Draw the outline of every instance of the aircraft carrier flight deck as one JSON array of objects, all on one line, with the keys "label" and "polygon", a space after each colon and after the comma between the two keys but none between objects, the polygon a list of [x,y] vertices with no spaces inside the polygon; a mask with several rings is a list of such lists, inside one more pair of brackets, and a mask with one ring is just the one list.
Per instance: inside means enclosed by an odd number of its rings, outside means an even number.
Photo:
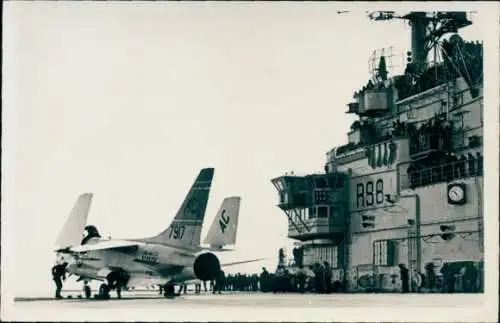
[{"label": "aircraft carrier flight deck", "polygon": [[[248,321],[274,318],[278,320],[292,320],[302,316],[307,316],[310,320],[314,320],[316,312],[318,321],[324,319],[324,310],[328,309],[329,315],[342,316],[348,312],[351,318],[354,311],[363,314],[358,308],[375,312],[388,307],[392,308],[390,315],[398,314],[398,308],[402,311],[409,306],[425,307],[437,313],[447,314],[443,311],[453,307],[459,311],[464,311],[464,319],[473,314],[475,307],[480,308],[483,304],[484,298],[479,294],[437,294],[430,298],[425,295],[377,294],[310,294],[233,292],[224,292],[220,294],[205,293],[197,294],[191,292],[172,299],[167,299],[153,291],[140,291],[124,293],[122,299],[101,300],[97,299],[77,299],[78,291],[64,293],[66,297],[70,294],[74,297],[55,300],[49,294],[45,297],[20,297],[15,300],[16,317],[29,320],[31,311],[35,317],[39,318],[40,311],[44,309],[45,319],[54,320],[77,319],[83,312],[87,320],[99,319],[100,314],[105,312],[107,318],[113,317],[117,320],[131,320],[138,319],[145,320],[145,314],[153,319],[174,319],[178,317],[184,320],[219,320],[223,317],[228,320],[234,321],[243,320]],[[252,317],[242,316],[240,312],[252,310]],[[277,313],[277,307],[284,309]],[[131,308],[135,309],[132,314]]]}]

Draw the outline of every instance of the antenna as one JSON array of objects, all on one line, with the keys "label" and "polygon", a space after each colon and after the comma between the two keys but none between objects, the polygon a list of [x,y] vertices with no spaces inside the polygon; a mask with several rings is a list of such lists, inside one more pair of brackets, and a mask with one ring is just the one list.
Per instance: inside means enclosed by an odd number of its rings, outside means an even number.
[{"label": "antenna", "polygon": [[411,27],[412,39],[412,63],[415,71],[419,75],[427,66],[427,57],[429,52],[438,42],[441,37],[448,33],[455,33],[461,28],[471,25],[473,23],[468,20],[466,12],[413,12],[403,15],[398,15],[393,11],[375,11],[368,14],[368,16],[371,20],[378,21],[396,19],[408,20]]}]

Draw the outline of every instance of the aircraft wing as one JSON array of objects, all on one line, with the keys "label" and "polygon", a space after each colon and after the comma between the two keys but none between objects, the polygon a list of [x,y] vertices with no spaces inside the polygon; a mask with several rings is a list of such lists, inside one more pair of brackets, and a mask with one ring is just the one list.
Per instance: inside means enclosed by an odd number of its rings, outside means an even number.
[{"label": "aircraft wing", "polygon": [[229,263],[221,264],[221,267],[228,267],[241,264],[255,262],[267,259],[265,258],[260,258],[258,259],[248,260],[233,262]]},{"label": "aircraft wing", "polygon": [[135,249],[141,245],[141,243],[129,241],[119,240],[109,240],[105,241],[100,241],[96,243],[83,245],[74,246],[67,249],[68,252],[81,253],[90,251],[107,250],[113,249],[118,251],[118,250],[122,251],[126,250]]}]

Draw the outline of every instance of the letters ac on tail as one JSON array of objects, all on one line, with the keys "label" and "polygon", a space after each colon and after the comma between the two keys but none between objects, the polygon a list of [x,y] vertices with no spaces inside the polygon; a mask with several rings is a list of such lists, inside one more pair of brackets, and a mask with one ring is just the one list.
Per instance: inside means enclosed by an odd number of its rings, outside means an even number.
[{"label": "letters ac on tail", "polygon": [[208,233],[203,243],[207,244],[215,250],[220,249],[227,245],[235,245],[236,243],[241,197],[226,197],[223,201],[219,210],[209,229]]},{"label": "letters ac on tail", "polygon": [[221,216],[219,220],[219,226],[221,230],[222,233],[225,233],[226,228],[230,221],[230,217],[226,214],[226,210],[223,210],[221,214]]}]

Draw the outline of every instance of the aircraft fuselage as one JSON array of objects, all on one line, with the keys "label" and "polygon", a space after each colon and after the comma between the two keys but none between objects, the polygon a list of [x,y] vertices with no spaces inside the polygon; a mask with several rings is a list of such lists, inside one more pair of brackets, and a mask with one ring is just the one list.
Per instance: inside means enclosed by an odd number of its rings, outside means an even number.
[{"label": "aircraft fuselage", "polygon": [[130,287],[161,284],[165,284],[170,281],[183,281],[197,278],[193,270],[193,266],[198,252],[195,250],[186,250],[175,247],[163,245],[144,243],[140,243],[137,247],[133,248],[114,249],[89,251],[77,257],[68,267],[68,272],[89,279],[102,280],[106,280],[109,274],[117,270],[121,270],[128,275],[127,286]]}]

